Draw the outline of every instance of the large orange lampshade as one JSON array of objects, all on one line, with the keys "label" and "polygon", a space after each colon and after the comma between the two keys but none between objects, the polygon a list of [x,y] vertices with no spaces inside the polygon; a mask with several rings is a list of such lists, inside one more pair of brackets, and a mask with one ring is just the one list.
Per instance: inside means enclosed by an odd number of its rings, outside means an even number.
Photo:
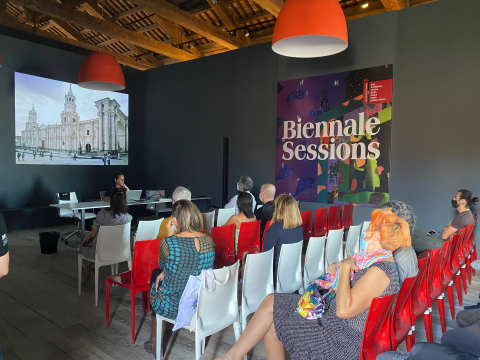
[{"label": "large orange lampshade", "polygon": [[125,82],[123,73],[121,67],[112,55],[102,52],[93,52],[83,62],[80,69],[78,79],[78,86],[89,89],[107,91],[116,91],[125,89]]},{"label": "large orange lampshade", "polygon": [[328,56],[338,53],[344,50],[348,47],[348,38],[346,20],[342,9],[337,0],[287,0],[283,6],[277,18],[272,41],[272,50],[279,54],[292,57],[305,58]]}]

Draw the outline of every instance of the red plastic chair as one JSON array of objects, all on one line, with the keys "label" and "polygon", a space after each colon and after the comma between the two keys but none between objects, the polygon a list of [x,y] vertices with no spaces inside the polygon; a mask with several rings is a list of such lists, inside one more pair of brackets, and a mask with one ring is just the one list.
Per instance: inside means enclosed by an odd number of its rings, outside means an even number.
[{"label": "red plastic chair", "polygon": [[132,270],[122,273],[109,276],[106,279],[106,325],[108,329],[109,327],[110,286],[112,283],[125,288],[130,289],[131,313],[132,344],[135,344],[135,294],[142,292],[143,308],[143,313],[145,313],[145,300],[147,300],[148,306],[148,311],[150,311],[150,279],[153,269],[158,268],[159,244],[162,239],[155,239],[135,242],[134,252],[132,262]]},{"label": "red plastic chair", "polygon": [[237,252],[237,260],[242,260],[242,254],[246,251],[254,253],[254,246],[258,248],[260,247],[260,226],[261,220],[250,222],[245,222],[241,223],[240,231],[238,239]]},{"label": "red plastic chair", "polygon": [[335,230],[340,229],[342,228],[341,221],[341,206],[330,206],[329,210],[328,221],[328,230]]},{"label": "red plastic chair", "polygon": [[[445,307],[444,304],[444,293],[449,284],[453,278],[450,268],[451,249],[452,241],[448,240],[443,243],[441,250],[441,257],[439,269],[435,276],[435,282],[438,283],[441,289],[441,294],[436,298],[439,311],[441,325],[442,329],[442,333],[445,333],[446,329]],[[453,303],[453,297],[449,293],[449,302]],[[453,295],[453,289],[451,294]]]},{"label": "red plastic chair", "polygon": [[434,300],[438,298],[442,292],[442,287],[440,271],[440,264],[442,249],[426,250],[430,255],[430,259],[427,271],[427,293],[428,309],[426,313],[429,324],[425,323],[426,336],[428,342],[433,342],[432,310],[433,299]]},{"label": "red plastic chair", "polygon": [[215,244],[215,253],[214,268],[216,269],[221,268],[225,266],[229,266],[235,263],[236,259],[234,249],[234,236],[235,224],[230,225],[217,227],[212,227],[211,236]]},{"label": "red plastic chair", "polygon": [[353,205],[344,205],[342,215],[342,225],[344,229],[344,230],[348,230],[352,224]]},{"label": "red plastic chair", "polygon": [[[461,288],[461,279],[460,281],[461,268],[465,260],[460,254],[461,252],[463,255],[463,251],[461,251],[463,240],[465,236],[466,232],[466,228],[462,228],[464,229],[460,229],[459,234],[454,234],[452,238],[453,243],[452,247],[451,270],[453,277],[454,277],[457,294],[458,301],[460,306],[462,306],[463,302]],[[452,313],[452,317],[454,320],[454,313]]]},{"label": "red plastic chair", "polygon": [[263,252],[264,241],[265,239],[265,235],[267,231],[271,224],[271,220],[267,221],[263,234],[263,236],[261,244],[261,251]]},{"label": "red plastic chair", "polygon": [[366,322],[361,345],[359,360],[375,360],[379,354],[392,350],[390,335],[390,315],[392,307],[396,294],[392,294],[387,296],[375,298],[372,301]]},{"label": "red plastic chair", "polygon": [[[392,351],[395,351],[399,345],[407,336],[411,329],[410,308],[410,298],[412,289],[418,276],[406,278],[403,283],[395,302],[392,314],[392,319],[390,329],[392,347]],[[419,262],[419,267],[421,266],[420,262],[422,262],[424,267],[428,259],[422,259]]]},{"label": "red plastic chair", "polygon": [[[470,254],[471,252],[472,256],[471,262],[473,260],[477,260],[476,243],[474,232],[474,230],[473,230],[470,237],[469,242]],[[478,217],[476,213],[474,216],[474,224],[476,224],[477,217]],[[475,275],[475,271],[472,267],[471,269],[471,272],[474,277]],[[470,280],[469,283],[470,284],[471,284]]]},{"label": "red plastic chair", "polygon": [[[427,252],[423,252],[418,256],[419,266],[419,273],[417,274],[417,278],[411,292],[410,302],[411,304],[410,310],[411,328],[410,332],[407,337],[407,349],[411,348],[415,343],[415,321],[423,314],[424,321],[426,329],[430,324],[428,316],[428,301],[427,272],[428,264],[430,260],[430,254]],[[420,265],[421,259],[427,259],[423,269]]]},{"label": "red plastic chair", "polygon": [[320,209],[316,209],[315,213],[314,232],[314,237],[320,237],[325,236],[328,230],[327,223],[327,208],[322,208]]},{"label": "red plastic chair", "polygon": [[466,227],[465,237],[464,235],[463,239],[461,236],[461,242],[459,246],[458,257],[459,255],[459,262],[461,266],[460,268],[460,272],[463,284],[464,292],[466,296],[467,294],[466,271],[467,264],[468,260],[469,255],[470,257],[470,252],[467,245],[471,230],[473,230],[473,225],[470,225]]},{"label": "red plastic chair", "polygon": [[303,211],[301,212],[302,222],[303,234],[304,246],[308,245],[308,241],[312,235],[313,231],[312,230],[312,222],[313,210],[309,210],[311,211]]},{"label": "red plastic chair", "polygon": [[468,284],[471,285],[471,263],[473,255],[473,246],[471,246],[472,242],[472,238],[474,237],[473,233],[474,228],[474,224],[472,224],[467,226],[467,233],[465,241],[464,250],[466,258],[466,271],[468,279]]}]

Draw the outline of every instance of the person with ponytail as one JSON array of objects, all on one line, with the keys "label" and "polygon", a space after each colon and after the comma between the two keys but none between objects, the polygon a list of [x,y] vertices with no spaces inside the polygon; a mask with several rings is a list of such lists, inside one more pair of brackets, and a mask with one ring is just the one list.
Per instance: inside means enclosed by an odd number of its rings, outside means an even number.
[{"label": "person with ponytail", "polygon": [[469,225],[474,224],[474,218],[472,213],[473,212],[469,209],[479,201],[479,197],[474,197],[472,191],[463,189],[458,191],[455,197],[451,201],[452,206],[458,211],[455,217],[448,225],[444,227],[441,234],[443,240],[449,239],[452,235],[456,233],[461,229]]}]

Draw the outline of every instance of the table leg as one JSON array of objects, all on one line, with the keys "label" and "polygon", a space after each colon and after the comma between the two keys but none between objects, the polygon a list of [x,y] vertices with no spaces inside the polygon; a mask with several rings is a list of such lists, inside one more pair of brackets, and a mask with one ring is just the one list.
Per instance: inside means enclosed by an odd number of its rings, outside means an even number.
[{"label": "table leg", "polygon": [[160,203],[155,203],[155,216],[158,221],[159,216],[158,218],[159,206]]}]

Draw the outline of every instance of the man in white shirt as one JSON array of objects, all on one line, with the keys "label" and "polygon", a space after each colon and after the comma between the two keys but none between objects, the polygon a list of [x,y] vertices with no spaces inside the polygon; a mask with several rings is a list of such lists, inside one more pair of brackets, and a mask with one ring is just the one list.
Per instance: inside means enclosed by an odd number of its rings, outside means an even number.
[{"label": "man in white shirt", "polygon": [[[245,192],[249,193],[252,197],[253,208],[252,211],[255,211],[256,203],[255,197],[250,193],[250,191],[253,187],[253,181],[249,176],[243,175],[240,179],[237,184],[237,190],[240,192]],[[225,205],[225,209],[230,208],[235,208],[235,213],[237,214],[239,213],[238,209],[236,205],[238,194],[233,197],[232,198],[229,203]]]}]

